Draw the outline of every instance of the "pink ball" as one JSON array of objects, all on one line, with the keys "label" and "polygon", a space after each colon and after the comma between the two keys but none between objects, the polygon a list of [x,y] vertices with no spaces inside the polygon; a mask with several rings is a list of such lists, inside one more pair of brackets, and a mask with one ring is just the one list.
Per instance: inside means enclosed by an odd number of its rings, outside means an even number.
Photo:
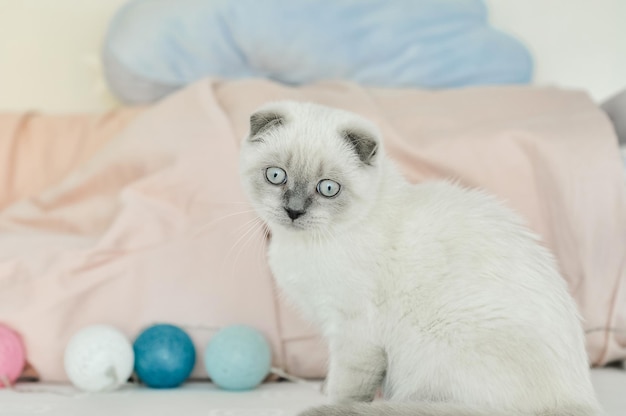
[{"label": "pink ball", "polygon": [[5,387],[2,378],[7,378],[13,384],[21,374],[25,364],[25,349],[22,340],[18,334],[4,325],[0,324],[0,388]]}]

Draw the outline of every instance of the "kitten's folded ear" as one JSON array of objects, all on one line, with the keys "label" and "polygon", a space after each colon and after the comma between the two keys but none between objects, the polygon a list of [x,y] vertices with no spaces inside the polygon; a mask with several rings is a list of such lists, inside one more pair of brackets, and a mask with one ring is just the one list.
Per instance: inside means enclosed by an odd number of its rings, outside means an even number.
[{"label": "kitten's folded ear", "polygon": [[285,115],[274,109],[262,109],[250,115],[250,133],[247,139],[252,142],[262,142],[263,140],[261,134],[279,126],[283,124],[285,120]]},{"label": "kitten's folded ear", "polygon": [[345,140],[353,147],[361,162],[367,165],[372,165],[378,153],[380,140],[377,133],[373,131],[369,131],[366,127],[359,126],[357,127],[352,127],[344,129],[341,133]]}]

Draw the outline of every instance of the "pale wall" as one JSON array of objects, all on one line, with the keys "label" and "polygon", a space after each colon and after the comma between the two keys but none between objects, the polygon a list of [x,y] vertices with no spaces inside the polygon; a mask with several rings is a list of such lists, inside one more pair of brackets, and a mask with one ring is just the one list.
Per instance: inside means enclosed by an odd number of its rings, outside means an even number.
[{"label": "pale wall", "polygon": [[[113,106],[113,100],[106,92],[98,65],[98,51],[107,22],[116,8],[127,0],[0,0],[0,111],[33,109],[56,112],[101,110]],[[486,0],[490,4],[493,23],[506,31],[517,34],[533,51],[537,64],[536,81],[541,84],[552,84],[586,89],[597,99],[602,99],[626,85],[626,0]]]}]

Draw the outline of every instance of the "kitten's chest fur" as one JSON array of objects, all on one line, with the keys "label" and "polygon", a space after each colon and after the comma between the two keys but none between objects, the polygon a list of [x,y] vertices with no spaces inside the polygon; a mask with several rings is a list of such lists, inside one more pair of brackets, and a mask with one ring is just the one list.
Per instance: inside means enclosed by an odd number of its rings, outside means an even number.
[{"label": "kitten's chest fur", "polygon": [[338,321],[359,321],[372,324],[375,309],[382,303],[380,283],[375,277],[384,273],[387,280],[393,280],[395,272],[389,266],[389,249],[384,242],[384,237],[371,235],[371,229],[364,229],[347,236],[336,236],[329,240],[318,240],[285,235],[275,235],[268,252],[270,265],[281,288],[293,302],[297,304],[308,317],[316,321],[329,331],[329,326]]}]

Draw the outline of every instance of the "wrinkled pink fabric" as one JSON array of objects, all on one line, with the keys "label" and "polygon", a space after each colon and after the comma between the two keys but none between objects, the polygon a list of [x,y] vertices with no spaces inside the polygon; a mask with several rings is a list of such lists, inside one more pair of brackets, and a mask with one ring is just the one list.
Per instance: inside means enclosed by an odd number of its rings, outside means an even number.
[{"label": "wrinkled pink fabric", "polygon": [[61,180],[78,164],[92,157],[104,143],[117,134],[140,113],[143,109],[126,107],[99,114],[56,115],[25,113],[0,113],[0,210],[17,200],[36,195],[48,186]]},{"label": "wrinkled pink fabric", "polygon": [[[260,80],[218,82],[209,79],[195,84],[143,112],[122,132],[60,183],[32,198],[11,205],[0,212],[0,320],[22,333],[31,364],[45,380],[65,380],[62,359],[64,346],[75,331],[90,323],[110,323],[134,338],[144,326],[161,321],[184,326],[201,352],[216,328],[241,322],[260,328],[272,343],[275,364],[298,376],[323,376],[326,352],[314,329],[303,321],[278,295],[264,258],[264,233],[241,192],[237,170],[239,140],[246,134],[250,112],[267,101],[285,99],[313,101],[354,111],[374,120],[382,130],[389,152],[412,182],[435,178],[454,178],[467,185],[483,187],[504,199],[512,208],[521,213],[554,252],[585,319],[590,359],[595,365],[626,357],[626,339],[610,328],[626,329],[626,293],[623,284],[626,230],[626,196],[616,138],[606,117],[583,93],[525,87],[480,88],[435,92],[362,88],[353,84],[332,82],[295,88]],[[194,375],[205,376],[200,358]]]}]

